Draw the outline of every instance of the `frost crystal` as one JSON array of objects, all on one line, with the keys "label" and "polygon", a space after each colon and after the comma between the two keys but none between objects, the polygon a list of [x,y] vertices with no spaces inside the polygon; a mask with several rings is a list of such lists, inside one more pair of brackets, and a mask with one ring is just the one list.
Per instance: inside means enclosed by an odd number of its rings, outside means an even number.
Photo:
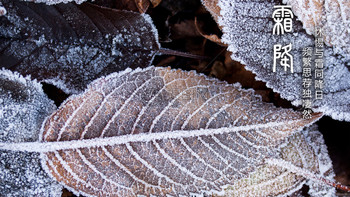
[{"label": "frost crystal", "polygon": [[49,117],[43,125],[40,142],[15,144],[0,144],[0,148],[27,150],[27,146],[43,154],[43,165],[48,173],[77,194],[90,195],[122,196],[151,195],[163,196],[170,195],[176,196],[207,192],[221,194],[225,185],[232,185],[236,180],[248,176],[269,157],[276,154],[275,147],[290,135],[317,120],[321,115],[315,115],[314,119],[306,120],[302,118],[302,114],[289,109],[277,108],[271,104],[263,103],[260,97],[255,95],[252,90],[244,90],[237,84],[228,84],[199,74],[166,68],[149,67],[145,69],[127,70],[100,78],[89,85],[85,92],[71,97],[65,101],[58,110]]},{"label": "frost crystal", "polygon": [[[317,125],[312,125],[309,129],[304,129],[302,133],[303,133],[307,142],[312,148],[314,152],[317,157],[319,174],[323,176],[324,177],[328,178],[328,180],[335,181],[334,176],[335,178],[335,174],[333,170],[333,165],[328,153],[327,146],[326,146],[322,135],[318,130]],[[326,196],[328,197],[335,196],[336,190],[335,188],[328,185],[320,184],[320,183],[310,180],[306,183],[310,186],[309,193],[312,196],[318,197],[322,197]]]},{"label": "frost crystal", "polygon": [[[290,171],[290,168],[278,166],[267,164],[258,169],[247,178],[238,180],[234,186],[229,186],[226,190],[226,196],[276,196],[278,195],[285,196],[293,194],[297,191],[306,183],[310,186],[309,194],[316,197],[331,196],[335,196],[335,190],[333,187],[309,180],[305,177]],[[316,125],[312,125],[312,126],[303,130],[286,139],[286,143],[281,145],[277,158],[313,173],[321,176],[326,177],[330,180],[334,181],[334,175],[332,167],[332,163],[328,155],[327,148],[324,143],[322,136],[318,130]]]},{"label": "frost crystal", "polygon": [[[0,142],[28,142],[37,141],[39,137],[39,131],[42,123],[46,117],[56,108],[52,101],[48,99],[42,90],[41,85],[35,81],[31,81],[30,78],[25,78],[19,75],[4,69],[0,71]],[[8,196],[44,196],[59,195],[61,191],[61,187],[54,181],[42,170],[40,160],[39,154],[35,153],[8,151],[0,150],[0,187],[1,195]]]},{"label": "frost crystal", "polygon": [[[302,24],[294,18],[293,21],[293,32],[282,35],[276,36],[272,34],[273,27],[274,23],[271,17],[274,5],[282,5],[282,1],[275,0],[271,1],[249,0],[222,0],[218,2],[221,9],[219,23],[223,28],[223,35],[222,40],[229,45],[228,49],[233,53],[231,57],[235,60],[239,61],[245,65],[247,69],[256,74],[256,78],[263,81],[276,92],[280,93],[282,97],[292,101],[294,105],[300,105],[302,96],[302,54],[301,52],[304,47],[314,46],[314,38],[306,33],[303,29]],[[325,47],[324,50],[324,87],[323,91],[324,95],[322,100],[313,100],[313,110],[321,112],[334,118],[334,119],[350,121],[350,104],[348,98],[350,98],[350,74],[348,65],[350,60],[336,49]],[[272,73],[273,57],[273,44],[279,44],[286,45],[291,43],[293,48],[291,52],[294,59],[294,73],[284,72],[283,67],[278,67],[276,73]]]},{"label": "frost crystal", "polygon": [[338,0],[283,0],[284,3],[291,5],[294,13],[296,14],[303,24],[303,26],[307,33],[315,35],[315,27],[319,27],[323,29],[323,36],[325,43],[329,46],[333,46],[337,51],[345,56],[349,59],[350,57],[350,4],[348,1]]},{"label": "frost crystal", "polygon": [[157,33],[149,16],[137,13],[104,8],[85,3],[80,5],[71,3],[48,6],[44,4],[27,3],[16,0],[3,0],[3,4],[9,13],[0,19],[0,66],[20,73],[24,75],[30,75],[34,78],[57,86],[68,93],[76,93],[85,89],[88,83],[99,77],[128,68],[144,67],[149,66],[159,48]]}]

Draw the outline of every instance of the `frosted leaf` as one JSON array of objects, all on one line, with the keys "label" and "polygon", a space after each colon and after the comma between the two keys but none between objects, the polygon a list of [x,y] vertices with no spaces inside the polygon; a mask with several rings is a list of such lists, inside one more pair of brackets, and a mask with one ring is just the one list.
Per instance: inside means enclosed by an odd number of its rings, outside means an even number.
[{"label": "frosted leaf", "polygon": [[216,4],[218,4],[219,0],[202,0],[202,3],[205,7],[210,13],[213,17],[216,22],[218,22],[218,19],[220,15],[220,7]]},{"label": "frosted leaf", "polygon": [[[322,176],[327,178],[330,180],[334,181],[335,179],[334,180],[335,172],[334,174],[332,162],[329,156],[328,151],[326,146],[322,135],[318,130],[317,126],[313,124],[309,129],[303,130],[303,134],[305,137],[307,142],[312,148],[314,152],[317,156],[318,162],[318,171]],[[308,184],[310,188],[309,193],[312,196],[318,197],[329,196],[335,196],[335,188],[309,180],[307,184]]]},{"label": "frosted leaf", "polygon": [[113,72],[123,70],[128,67],[135,68],[141,66],[148,66],[159,48],[157,32],[153,25],[152,21],[148,15],[99,7],[86,3],[79,5],[70,3],[51,6],[46,5],[8,0],[3,0],[3,4],[9,13],[0,18],[0,66],[19,72],[24,75],[30,74],[33,78],[55,85],[69,93],[75,93],[84,90],[88,84],[95,79]]},{"label": "frosted leaf", "polygon": [[[39,140],[39,133],[41,125],[45,118],[56,108],[52,101],[45,95],[40,84],[36,82],[7,70],[0,70],[0,142],[30,142]],[[0,187],[1,195],[6,196],[41,196],[60,195],[62,187],[52,180],[40,166],[40,157],[39,153],[20,152],[0,150]]]},{"label": "frosted leaf", "polygon": [[[260,167],[247,178],[242,179],[238,181],[232,186],[230,186],[226,189],[225,196],[275,196],[280,195],[284,196],[291,195],[302,187],[305,183],[309,185],[310,189],[308,193],[312,196],[335,196],[335,189],[330,186],[313,182],[303,177],[278,166],[267,164]],[[293,164],[297,166],[328,178],[330,180],[334,180],[334,175],[332,167],[332,163],[328,155],[327,148],[324,143],[322,136],[317,129],[316,125],[313,126],[295,134],[287,139],[285,144],[281,146],[280,153],[277,158],[292,162]]]},{"label": "frosted leaf", "polygon": [[25,78],[17,74],[7,70],[2,69],[0,72],[0,107],[0,140],[4,142],[5,141],[14,142],[35,141],[39,138],[38,130],[40,130],[41,125],[44,120],[55,108],[55,106],[51,100],[47,98],[47,97],[43,91],[41,85],[35,81],[31,81],[29,77]]},{"label": "frosted leaf", "polygon": [[339,53],[341,53],[349,59],[350,57],[350,2],[342,0],[284,0],[284,3],[291,5],[292,9],[295,14],[302,22],[305,29],[307,33],[315,35],[315,27],[319,27],[323,29],[325,43],[329,46],[333,46]]},{"label": "frosted leaf", "polygon": [[[273,26],[272,13],[275,5],[280,5],[283,3],[277,0],[271,1],[249,0],[222,0],[218,2],[221,9],[221,17],[219,17],[219,25],[223,26],[223,33],[222,41],[230,46],[227,49],[233,53],[231,57],[245,65],[247,69],[256,74],[256,78],[263,81],[276,92],[280,93],[281,97],[293,102],[294,105],[301,105],[302,89],[302,78],[301,74],[302,68],[302,49],[305,47],[314,46],[314,37],[307,34],[303,28],[301,23],[294,17],[293,22],[293,32],[278,36],[272,35]],[[350,121],[350,104],[348,99],[350,96],[350,74],[348,66],[350,60],[343,54],[339,54],[337,50],[329,47],[324,47],[324,77],[323,100],[313,100],[314,111],[318,111],[330,116],[335,119]],[[273,44],[279,44],[286,45],[292,43],[292,49],[291,53],[294,58],[294,73],[285,72],[282,66],[278,67],[276,73],[272,73],[273,57]]]},{"label": "frosted leaf", "polygon": [[161,68],[150,67],[146,69],[128,70],[101,78],[93,82],[84,93],[71,97],[54,113],[43,124],[41,141],[32,143],[8,144],[0,144],[1,149],[36,151],[43,154],[42,165],[54,178],[77,194],[90,195],[115,195],[119,196],[152,195],[188,195],[192,193],[222,193],[225,186],[234,184],[236,180],[246,177],[258,167],[264,164],[264,159],[277,155],[276,147],[287,137],[318,119],[321,115],[316,113],[312,120],[302,119],[301,113],[288,109],[275,108],[272,104],[263,103],[260,97],[255,95],[252,90],[242,90],[239,85],[232,85],[191,72]]}]

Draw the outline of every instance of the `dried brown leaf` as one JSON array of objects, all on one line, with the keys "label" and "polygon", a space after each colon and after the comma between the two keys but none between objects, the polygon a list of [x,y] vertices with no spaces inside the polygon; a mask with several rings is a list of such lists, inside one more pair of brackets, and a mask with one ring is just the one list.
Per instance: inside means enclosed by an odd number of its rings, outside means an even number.
[{"label": "dried brown leaf", "polygon": [[149,0],[153,6],[153,7],[157,7],[162,1],[163,0]]},{"label": "dried brown leaf", "polygon": [[150,67],[146,69],[129,70],[102,78],[93,82],[84,93],[70,98],[44,124],[42,138],[42,147],[37,149],[45,153],[43,164],[49,173],[60,182],[78,194],[101,195],[134,196],[138,194],[149,195],[175,195],[206,192],[222,193],[224,185],[232,185],[235,181],[248,176],[264,163],[264,159],[276,156],[276,147],[287,137],[319,118],[321,114],[316,114],[312,120],[302,119],[301,113],[288,109],[277,108],[270,104],[263,103],[259,96],[254,95],[253,90],[243,90],[237,85],[231,85],[191,72]]},{"label": "dried brown leaf", "polygon": [[201,30],[198,25],[197,20],[197,19],[196,17],[194,22],[197,30],[200,34],[200,35],[209,40],[218,44],[219,45],[226,47],[229,45],[223,43],[220,38],[216,35],[215,34],[207,35],[201,31]]},{"label": "dried brown leaf", "polygon": [[[205,7],[210,13],[213,17],[215,21],[216,21],[219,25],[218,20],[220,16],[220,12],[221,8],[218,5],[219,0],[202,0],[202,3]],[[220,28],[221,30],[221,27]]]},{"label": "dried brown leaf", "polygon": [[137,7],[140,13],[145,13],[149,7],[150,5],[150,1],[148,0],[134,0]]}]

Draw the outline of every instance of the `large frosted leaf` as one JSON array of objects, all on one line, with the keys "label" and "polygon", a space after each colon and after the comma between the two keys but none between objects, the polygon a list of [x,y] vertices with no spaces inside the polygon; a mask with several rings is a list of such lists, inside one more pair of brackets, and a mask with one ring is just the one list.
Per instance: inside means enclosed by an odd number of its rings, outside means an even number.
[{"label": "large frosted leaf", "polygon": [[[302,49],[305,47],[310,47],[314,46],[314,37],[307,34],[303,28],[301,23],[294,17],[293,24],[293,32],[278,36],[272,34],[273,25],[272,14],[275,5],[282,5],[282,2],[277,0],[271,1],[249,0],[222,0],[218,2],[221,9],[219,23],[223,28],[223,42],[229,45],[228,50],[233,51],[232,58],[244,64],[250,70],[256,74],[258,79],[266,82],[268,87],[281,94],[282,97],[292,101],[296,105],[301,105],[302,87],[302,78],[301,74],[302,68]],[[333,48],[325,47],[324,58],[325,63],[324,70],[324,95],[322,100],[313,100],[314,107],[313,111],[319,111],[336,119],[350,121],[350,104],[348,99],[350,96],[350,73],[348,68],[349,60],[344,54],[338,54]],[[294,58],[294,73],[285,72],[282,67],[277,67],[276,73],[272,73],[273,57],[273,44],[279,44],[286,45],[292,43],[292,54]]]},{"label": "large frosted leaf", "polygon": [[150,195],[186,195],[208,191],[223,192],[224,186],[231,185],[237,180],[247,176],[259,166],[263,165],[265,159],[277,156],[276,148],[284,139],[317,119],[320,115],[316,113],[313,120],[302,119],[301,113],[288,109],[277,108],[270,104],[262,103],[261,98],[253,94],[253,90],[243,90],[237,85],[231,85],[190,72],[151,67],[146,69],[128,70],[102,78],[93,82],[83,94],[70,97],[44,124],[41,142],[26,144],[0,144],[2,148],[36,151],[43,152],[43,167],[57,180],[78,194],[132,196],[137,194]]},{"label": "large frosted leaf", "polygon": [[[48,99],[42,90],[41,85],[36,82],[18,75],[6,70],[0,70],[0,142],[28,142],[37,141],[39,137],[39,133],[41,125],[45,118],[56,108],[52,101]],[[50,178],[42,169],[40,163],[40,155],[36,153],[20,152],[0,150],[0,190],[2,196],[39,196],[60,195],[62,187]]]},{"label": "large frosted leaf", "polygon": [[69,93],[78,92],[85,89],[87,84],[97,78],[113,72],[123,70],[128,67],[135,68],[141,65],[145,66],[149,65],[159,48],[157,33],[149,16],[131,12],[108,9],[92,5],[87,3],[78,5],[72,3],[49,6],[42,4],[31,3],[8,0],[2,0],[3,4],[8,13],[0,18],[0,66],[17,71],[25,75],[29,74],[35,78],[56,85]]}]

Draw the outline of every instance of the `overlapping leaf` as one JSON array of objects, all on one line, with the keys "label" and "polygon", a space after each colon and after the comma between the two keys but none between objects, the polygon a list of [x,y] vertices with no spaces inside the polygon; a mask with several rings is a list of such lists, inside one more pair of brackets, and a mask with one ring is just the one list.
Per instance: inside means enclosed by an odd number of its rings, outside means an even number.
[{"label": "overlapping leaf", "polygon": [[[312,196],[335,196],[335,189],[330,186],[320,184],[306,179],[306,178],[289,171],[287,169],[272,165],[266,164],[258,169],[247,178],[242,179],[238,181],[232,186],[230,186],[226,189],[225,196],[273,196],[282,195],[284,196],[289,195],[298,190],[306,183],[309,185],[309,194]],[[320,174],[332,180],[334,176],[331,161],[328,155],[327,147],[324,145],[324,141],[321,134],[319,132],[316,125],[314,125],[310,128],[306,128],[301,132],[290,137],[286,140],[286,144],[282,146],[277,157],[290,162],[295,165],[308,170],[316,174]]]},{"label": "overlapping leaf", "polygon": [[[306,33],[301,24],[294,16],[293,25],[293,32],[278,36],[272,34],[273,26],[272,13],[275,5],[282,5],[282,2],[278,0],[270,1],[261,1],[255,0],[251,1],[233,0],[222,0],[218,2],[221,9],[219,23],[223,28],[223,42],[229,45],[228,50],[233,51],[232,58],[244,64],[250,70],[257,75],[257,79],[264,81],[276,92],[280,93],[282,97],[292,101],[296,105],[301,105],[302,89],[302,78],[301,74],[302,68],[302,49],[305,47],[310,47],[314,46],[314,38]],[[313,100],[314,110],[322,112],[330,116],[335,119],[350,121],[350,104],[347,98],[350,96],[350,74],[348,67],[349,61],[345,54],[340,54],[330,47],[324,47],[324,85],[323,90],[324,94],[322,100]],[[291,53],[294,59],[294,73],[285,72],[283,67],[278,67],[276,73],[272,73],[273,57],[273,44],[279,44],[286,45],[292,43],[292,49]]]},{"label": "overlapping leaf", "polygon": [[313,0],[285,0],[284,3],[291,5],[294,12],[302,22],[303,26],[307,33],[315,35],[315,27],[323,28],[323,37],[325,42],[328,46],[332,46],[336,48],[338,52],[350,58],[350,2],[346,1],[330,0],[321,1]]},{"label": "overlapping leaf", "polygon": [[52,6],[9,0],[1,0],[8,13],[0,18],[0,66],[17,71],[25,75],[29,74],[33,77],[56,85],[69,93],[78,92],[85,89],[87,84],[97,78],[113,72],[123,70],[129,67],[135,68],[141,65],[148,66],[159,48],[157,33],[149,16],[131,12],[114,10],[100,7],[89,4],[76,5],[71,3]]},{"label": "overlapping leaf", "polygon": [[[264,159],[277,156],[276,146],[296,131],[313,122],[319,115],[315,115],[313,120],[305,120],[300,113],[287,109],[277,108],[270,104],[262,103],[260,97],[253,94],[252,90],[243,90],[237,85],[231,85],[190,72],[151,67],[146,69],[128,70],[99,79],[92,83],[84,93],[70,98],[44,123],[41,141],[34,145],[29,145],[28,150],[43,152],[43,164],[48,172],[60,182],[78,194],[107,196],[106,195],[128,196],[153,194],[163,196],[167,194],[175,195],[206,192],[222,193],[224,185],[232,185],[235,181],[248,176],[264,163]],[[17,148],[26,149],[26,144],[19,144]]]},{"label": "overlapping leaf", "polygon": [[[42,90],[41,85],[36,82],[13,73],[7,70],[0,70],[0,142],[30,142],[39,140],[39,131],[42,123],[46,117],[56,108],[52,101],[48,99]],[[12,151],[0,150],[0,188],[2,196],[39,196],[60,195],[62,187],[48,176],[41,168],[40,158],[38,153],[19,152]]]}]

